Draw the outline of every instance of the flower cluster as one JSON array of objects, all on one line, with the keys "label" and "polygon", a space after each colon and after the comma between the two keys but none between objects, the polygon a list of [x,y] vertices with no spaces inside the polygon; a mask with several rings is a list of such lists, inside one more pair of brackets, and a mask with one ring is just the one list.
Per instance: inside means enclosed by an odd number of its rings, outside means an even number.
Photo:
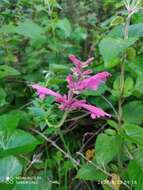
[{"label": "flower cluster", "polygon": [[108,116],[106,117],[111,117],[111,115],[103,111],[102,109],[89,104],[84,100],[80,100],[76,98],[76,95],[87,89],[95,90],[104,82],[105,82],[110,75],[108,72],[101,72],[95,75],[91,76],[92,72],[91,70],[85,70],[86,67],[92,62],[94,58],[92,57],[87,60],[88,61],[83,62],[78,59],[73,55],[70,55],[69,58],[74,65],[72,69],[72,73],[67,76],[67,81],[68,85],[67,86],[69,90],[67,95],[62,95],[57,92],[54,92],[54,91],[42,86],[35,84],[32,85],[32,88],[36,90],[39,96],[39,97],[43,99],[47,95],[55,97],[55,103],[56,101],[59,105],[59,109],[67,111],[70,111],[78,109],[84,109],[90,113],[91,117],[91,118],[95,119],[96,118],[103,117]]}]

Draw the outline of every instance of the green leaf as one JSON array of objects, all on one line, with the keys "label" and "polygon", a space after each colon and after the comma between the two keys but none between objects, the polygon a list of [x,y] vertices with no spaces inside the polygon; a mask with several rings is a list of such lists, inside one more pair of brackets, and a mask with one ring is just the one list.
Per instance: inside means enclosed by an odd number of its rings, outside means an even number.
[{"label": "green leaf", "polygon": [[[54,182],[55,186],[57,182],[58,185],[58,182],[53,180],[53,177],[50,170],[46,171],[48,172],[44,171],[43,171],[36,173],[36,174],[35,178],[34,176],[31,183],[26,183],[27,178],[25,181],[25,183],[21,183],[20,184],[21,180],[19,182],[18,180],[15,187],[16,188],[12,190],[26,190],[24,189],[29,190],[51,190]],[[23,180],[21,181],[23,182]]]},{"label": "green leaf", "polygon": [[35,39],[40,38],[43,31],[43,29],[38,25],[31,20],[28,19],[18,25],[15,30],[15,32],[26,37],[28,37],[32,39]]},{"label": "green leaf", "polygon": [[16,28],[14,25],[10,24],[8,25],[3,25],[0,29],[0,33],[4,33],[5,34],[10,33],[14,33],[15,32],[15,28]]},{"label": "green leaf", "polygon": [[143,78],[143,65],[142,67],[143,60],[143,56],[139,56],[137,57],[133,60],[131,60],[128,62],[128,66],[132,71],[133,72],[139,76],[142,76]]},{"label": "green leaf", "polygon": [[135,143],[139,145],[142,145],[143,147],[143,139],[142,141],[143,135],[143,128],[140,127],[136,125],[130,124],[126,124],[124,125],[125,133],[130,140]]},{"label": "green leaf", "polygon": [[105,134],[110,135],[116,135],[116,131],[112,129],[106,129],[104,132]]},{"label": "green leaf", "polygon": [[19,128],[12,133],[12,135],[8,135],[1,132],[0,135],[1,136],[0,141],[0,156],[6,156],[10,154],[18,154],[31,152],[40,142],[33,136],[29,133],[21,130]]},{"label": "green leaf", "polygon": [[136,82],[134,90],[142,95],[143,93],[143,76],[138,76],[136,80]]},{"label": "green leaf", "polygon": [[78,178],[84,180],[103,180],[107,178],[107,177],[104,173],[99,170],[95,169],[97,168],[90,164],[86,164],[82,166],[78,172],[76,178]]},{"label": "green leaf", "polygon": [[114,20],[112,20],[110,25],[113,26],[119,25],[124,23],[124,18],[120,16],[117,16],[112,19]]},{"label": "green leaf", "polygon": [[[134,24],[129,26],[129,38],[138,38],[143,36],[143,23],[138,23],[140,24]],[[123,33],[124,29],[123,26],[119,26],[115,27],[110,33],[109,31],[108,37],[119,38],[123,38]]]},{"label": "green leaf", "polygon": [[[33,183],[26,184],[22,184],[18,183],[20,184],[16,184],[16,186],[14,190],[25,190],[26,187],[26,190],[39,190],[39,188],[37,184],[31,184]],[[35,183],[37,183],[36,180]],[[42,187],[41,190],[43,190]],[[25,183],[26,183],[26,182],[25,181]],[[48,189],[47,188],[47,190],[48,190]],[[50,190],[50,189],[49,188],[49,190]]]},{"label": "green leaf", "polygon": [[113,98],[114,97],[119,98],[121,94],[120,87],[120,78],[121,77],[117,76],[113,84],[113,90],[111,90]]},{"label": "green leaf", "polygon": [[143,22],[143,12],[139,11],[141,12],[139,12],[135,14],[134,14],[132,19],[133,23],[137,23],[135,24]]},{"label": "green leaf", "polygon": [[0,159],[0,182],[4,182],[8,181],[12,178],[17,176],[21,174],[22,170],[22,166],[18,160],[13,156],[10,156]]},{"label": "green leaf", "polygon": [[105,165],[109,163],[118,153],[121,145],[121,139],[118,135],[112,136],[110,136],[106,134],[100,134],[97,138],[95,146],[95,157],[98,164],[103,165],[103,164]]},{"label": "green leaf", "polygon": [[141,148],[140,148],[136,150],[133,154],[134,159],[140,166],[143,171],[143,149]]},{"label": "green leaf", "polygon": [[69,70],[69,66],[62,64],[50,64],[49,69],[54,72],[61,72],[59,73],[64,72],[70,71]]},{"label": "green leaf", "polygon": [[119,91],[120,87],[120,77],[117,77],[113,84],[113,87],[114,89]]},{"label": "green leaf", "polygon": [[141,124],[143,120],[143,102],[141,101],[132,101],[123,106],[123,120],[128,123]]},{"label": "green leaf", "polygon": [[113,190],[113,188],[107,184],[103,184],[102,186],[104,190]]},{"label": "green leaf", "polygon": [[135,190],[139,190],[143,189],[143,171],[140,166],[135,160],[131,160],[128,167],[128,174],[130,182],[130,183],[134,188]]},{"label": "green leaf", "polygon": [[126,78],[124,86],[125,91],[129,91],[132,90],[134,83],[133,79],[131,77],[127,77],[129,78]]},{"label": "green leaf", "polygon": [[129,47],[129,49],[128,47],[126,51],[127,57],[129,60],[134,60],[136,57],[136,52],[135,48],[131,47]]},{"label": "green leaf", "polygon": [[131,77],[127,77],[129,78],[126,78],[124,85],[124,89],[123,96],[126,97],[130,97],[128,96],[132,95],[134,84],[134,82],[132,78]]},{"label": "green leaf", "polygon": [[112,127],[116,129],[118,129],[118,125],[115,121],[111,120],[108,120],[107,123]]},{"label": "green leaf", "polygon": [[15,69],[9,66],[5,65],[1,65],[0,68],[0,79],[4,78],[5,77],[11,76],[15,76],[20,74],[19,71],[18,71]]},{"label": "green leaf", "polygon": [[59,20],[57,24],[57,28],[61,29],[64,33],[65,37],[69,37],[71,33],[71,25],[68,19],[64,18],[64,19]]},{"label": "green leaf", "polygon": [[3,88],[0,88],[0,106],[4,106],[7,102],[6,101],[6,93]]},{"label": "green leaf", "polygon": [[119,64],[119,57],[124,51],[125,50],[129,47],[136,42],[137,39],[135,38],[129,38],[128,40],[124,40],[120,38],[115,39],[115,38],[104,37],[106,38],[102,39],[99,45],[99,49],[102,56],[103,56],[104,62],[105,67],[113,67],[118,64]]},{"label": "green leaf", "polygon": [[12,131],[17,127],[19,122],[21,118],[21,113],[16,111],[13,111],[7,114],[4,114],[0,116],[0,131],[5,131],[7,130]]},{"label": "green leaf", "polygon": [[80,27],[77,27],[72,34],[72,38],[75,40],[79,41],[84,40],[87,38],[87,33],[85,29]]},{"label": "green leaf", "polygon": [[143,35],[143,23],[138,23],[140,24],[135,24],[130,26],[129,29],[129,37],[142,37]]}]

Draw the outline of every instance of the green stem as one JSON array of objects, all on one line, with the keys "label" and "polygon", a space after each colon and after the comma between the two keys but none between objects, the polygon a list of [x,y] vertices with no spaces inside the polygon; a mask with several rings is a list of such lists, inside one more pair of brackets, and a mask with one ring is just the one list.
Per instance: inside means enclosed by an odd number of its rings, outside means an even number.
[{"label": "green stem", "polygon": [[67,146],[62,132],[60,128],[59,127],[58,133],[60,137],[61,141],[62,141],[65,148],[68,153],[69,155],[70,153],[68,146]]},{"label": "green stem", "polygon": [[[121,66],[120,69],[121,67],[120,76],[120,96],[118,102],[118,124],[120,128],[122,124],[123,113],[122,109],[123,99],[124,90],[125,76],[125,67],[126,53],[125,53],[123,57],[122,62],[120,66]],[[127,17],[124,29],[124,40],[128,40],[128,31],[131,19],[132,14],[131,14]]]},{"label": "green stem", "polygon": [[49,127],[58,128],[60,128],[64,123],[67,117],[69,112],[67,111],[65,112],[64,112],[63,116],[59,122],[59,123],[54,125],[49,122],[48,119],[45,119],[46,123]]},{"label": "green stem", "polygon": [[[124,99],[124,92],[125,76],[125,65],[126,57],[126,53],[125,53],[122,60],[120,67],[121,68],[120,75],[120,96],[118,100],[118,123],[119,129],[122,125],[123,117],[123,111],[122,106]],[[124,29],[124,40],[128,40],[128,32],[131,19],[131,15],[129,14],[126,20],[125,26]],[[122,170],[123,166],[122,165],[121,154],[122,156],[122,151],[123,143],[121,146],[121,150],[119,151],[118,158],[118,162],[119,170]]]}]

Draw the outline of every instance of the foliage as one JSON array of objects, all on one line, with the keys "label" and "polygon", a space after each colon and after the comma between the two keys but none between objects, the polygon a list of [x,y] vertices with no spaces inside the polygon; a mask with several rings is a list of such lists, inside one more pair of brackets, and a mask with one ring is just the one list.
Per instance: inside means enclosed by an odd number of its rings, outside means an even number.
[{"label": "foliage", "polygon": [[[0,5],[0,53],[1,57],[0,62],[0,108],[0,189],[13,190],[23,190],[27,189],[32,190],[93,190],[97,189],[112,190],[110,189],[121,190],[127,189],[140,190],[143,188],[143,127],[143,66],[143,48],[142,44],[143,36],[143,3],[139,0],[92,0],[82,1],[72,0],[68,1],[64,0],[1,0]],[[109,118],[100,118],[93,120],[86,111],[77,109],[71,112],[66,113],[58,108],[58,105],[53,97],[48,96],[43,99],[39,99],[30,86],[37,83],[62,94],[66,94],[67,90],[67,84],[66,77],[71,71],[72,65],[68,59],[68,56],[73,54],[83,60],[94,56],[93,64],[87,66],[94,74],[105,71],[111,73],[109,80],[95,91],[95,89],[88,89],[77,95],[77,97],[103,109],[113,117]]]}]

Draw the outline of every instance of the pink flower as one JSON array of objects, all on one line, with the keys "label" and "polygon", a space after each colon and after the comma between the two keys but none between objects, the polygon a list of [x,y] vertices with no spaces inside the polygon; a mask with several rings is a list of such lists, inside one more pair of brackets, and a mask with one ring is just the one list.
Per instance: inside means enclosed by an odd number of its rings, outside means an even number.
[{"label": "pink flower", "polygon": [[44,87],[37,84],[33,84],[35,85],[31,85],[33,86],[31,87],[37,91],[40,98],[45,98],[46,95],[54,96],[55,98],[55,100],[58,104],[59,102],[59,108],[62,110],[74,110],[83,108],[88,111],[90,112],[91,116],[93,119],[101,117],[106,117],[104,116],[111,117],[108,113],[104,112],[101,108],[98,108],[92,105],[88,104],[87,105],[85,100],[78,100],[74,98],[72,98],[68,99],[66,95],[62,95],[49,89]]},{"label": "pink flower", "polygon": [[[75,109],[75,105],[74,107],[73,102],[75,102],[75,100],[71,98],[69,100],[66,95],[62,95],[47,88],[39,85],[38,84],[34,84],[33,86],[32,84],[32,88],[36,90],[40,98],[43,98],[41,99],[45,98],[46,95],[49,95],[55,97],[55,101],[60,104],[59,108],[63,110],[71,109]],[[81,101],[84,102],[86,101]]]},{"label": "pink flower", "polygon": [[92,120],[93,119],[103,117],[108,116],[106,117],[111,117],[111,115],[105,112],[100,108],[98,108],[92,105],[88,104],[84,103],[86,102],[81,102],[78,101],[74,102],[74,106],[78,108],[83,108],[88,111],[90,112]]},{"label": "pink flower", "polygon": [[102,72],[100,73],[99,73],[93,76],[86,79],[75,81],[74,80],[72,76],[73,75],[69,75],[67,78],[68,85],[69,89],[71,89],[73,92],[78,93],[81,91],[88,89],[95,90],[97,90],[98,87],[107,80],[107,76],[108,77],[111,75],[107,72]]},{"label": "pink flower", "polygon": [[73,63],[75,66],[72,70],[74,75],[82,77],[87,77],[83,75],[91,74],[92,72],[93,71],[89,70],[82,72],[82,69],[86,67],[92,62],[94,58],[92,57],[87,60],[88,61],[83,62],[78,59],[77,59],[75,55],[70,55],[69,58]]},{"label": "pink flower", "polygon": [[102,72],[98,73],[95,75],[89,78],[82,80],[81,85],[80,83],[81,87],[81,88],[86,89],[97,90],[97,89],[101,84],[105,82],[110,75],[108,72]]},{"label": "pink flower", "polygon": [[77,68],[81,69],[82,65],[82,62],[78,59],[77,59],[75,55],[70,55],[69,58],[74,64]]},{"label": "pink flower", "polygon": [[33,84],[35,85],[31,85],[33,89],[35,89],[36,90],[38,94],[41,99],[45,98],[46,95],[50,95],[56,97],[57,98],[61,98],[61,95],[60,94],[49,89],[45,87],[41,86],[37,84]]},{"label": "pink flower", "polygon": [[75,55],[70,55],[69,58],[74,64],[74,65],[80,69],[83,68],[87,67],[93,60],[95,58],[92,57],[90,58],[86,61],[85,62],[81,61],[77,58],[76,57]]},{"label": "pink flower", "polygon": [[39,85],[37,84],[32,85],[32,88],[36,90],[39,96],[39,97],[43,99],[47,95],[55,97],[55,102],[57,102],[61,110],[69,110],[84,109],[88,111],[93,119],[108,116],[106,117],[111,117],[111,115],[103,111],[102,109],[92,105],[88,104],[87,104],[85,100],[80,100],[76,99],[75,94],[79,94],[82,91],[88,89],[95,90],[104,82],[105,82],[110,75],[108,72],[101,72],[93,76],[89,75],[93,72],[90,70],[84,70],[84,68],[88,66],[91,62],[93,59],[92,57],[87,60],[88,61],[83,62],[78,59],[73,55],[72,54],[69,58],[74,64],[75,66],[72,71],[74,73],[67,76],[68,89],[69,87],[68,95],[62,95],[47,88]]}]

